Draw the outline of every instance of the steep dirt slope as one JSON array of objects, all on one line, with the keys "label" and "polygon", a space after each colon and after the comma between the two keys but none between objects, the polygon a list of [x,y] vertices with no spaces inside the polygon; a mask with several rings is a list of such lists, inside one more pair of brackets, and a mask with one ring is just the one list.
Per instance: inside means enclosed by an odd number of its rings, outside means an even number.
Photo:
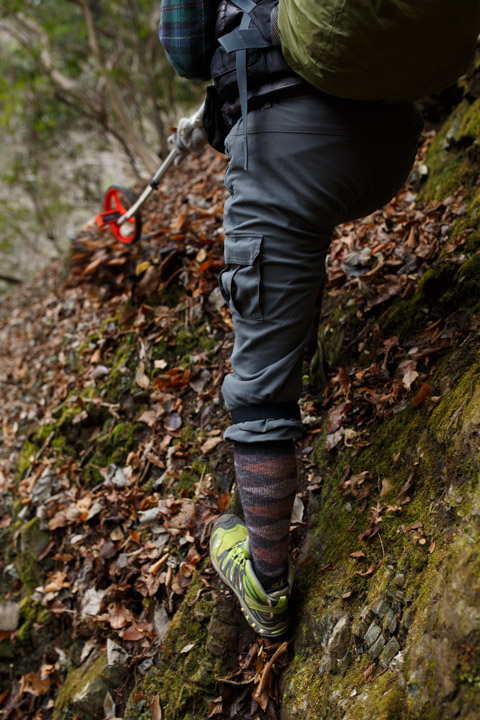
[{"label": "steep dirt slope", "polygon": [[318,347],[305,373],[306,395],[301,404],[306,432],[297,449],[304,483],[292,519],[292,548],[297,574],[288,644],[259,643],[245,626],[233,600],[213,574],[207,555],[209,526],[229,502],[235,503],[230,449],[220,441],[227,420],[218,391],[232,345],[232,327],[215,280],[222,263],[223,158],[208,152],[166,180],[148,207],[142,242],[128,250],[88,227],[77,237],[68,269],[60,267],[8,296],[1,309],[2,442],[0,452],[0,718],[113,718],[132,720],[277,717],[316,720],[476,718],[480,714],[479,479],[480,190],[478,179],[480,101],[475,73],[464,90],[464,97],[436,137],[427,133],[408,186],[383,211],[339,229],[333,242]]}]

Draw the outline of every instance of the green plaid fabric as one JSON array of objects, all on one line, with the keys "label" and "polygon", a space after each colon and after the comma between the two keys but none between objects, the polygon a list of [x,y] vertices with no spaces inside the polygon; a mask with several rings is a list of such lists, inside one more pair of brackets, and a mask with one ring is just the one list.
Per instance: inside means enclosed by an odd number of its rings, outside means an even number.
[{"label": "green plaid fabric", "polygon": [[159,36],[168,58],[178,75],[183,77],[207,80],[211,78],[210,67],[210,61],[215,49],[215,28],[217,9],[219,0],[162,0],[160,12]]}]

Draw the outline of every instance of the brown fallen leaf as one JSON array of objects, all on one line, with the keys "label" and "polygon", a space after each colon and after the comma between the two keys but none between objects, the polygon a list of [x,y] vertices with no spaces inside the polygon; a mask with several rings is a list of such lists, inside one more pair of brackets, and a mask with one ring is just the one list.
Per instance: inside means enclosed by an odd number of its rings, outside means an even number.
[{"label": "brown fallen leaf", "polygon": [[378,521],[371,520],[369,527],[366,530],[359,534],[358,541],[360,542],[371,539],[380,531],[381,527],[381,518],[379,518]]},{"label": "brown fallen leaf", "polygon": [[417,243],[416,237],[415,234],[415,226],[412,225],[410,229],[410,230],[407,241],[407,245],[412,249],[416,247]]},{"label": "brown fallen leaf", "polygon": [[102,263],[105,259],[105,257],[101,257],[92,261],[84,270],[82,274],[84,275],[88,275],[93,273]]},{"label": "brown fallen leaf", "polygon": [[156,562],[149,567],[148,572],[153,575],[156,575],[165,564],[168,559],[170,555],[170,553],[166,553]]},{"label": "brown fallen leaf", "polygon": [[191,643],[186,645],[180,650],[179,654],[185,654],[189,652],[193,649],[194,645],[194,643]]},{"label": "brown fallen leaf", "polygon": [[350,378],[346,371],[341,367],[339,366],[337,376],[333,379],[338,381],[345,397],[348,399],[350,389],[352,383]]},{"label": "brown fallen leaf", "polygon": [[135,273],[137,277],[150,267],[150,262],[148,261],[143,261],[137,265],[135,269]]},{"label": "brown fallen leaf", "polygon": [[389,493],[392,489],[392,483],[389,479],[385,478],[382,481],[382,486],[380,494],[380,497],[383,497]]},{"label": "brown fallen leaf", "polygon": [[431,392],[431,387],[428,382],[424,382],[419,392],[416,397],[412,399],[412,404],[416,406],[422,403]]},{"label": "brown fallen leaf", "polygon": [[435,550],[436,545],[435,541],[432,541],[429,547],[429,553],[432,554]]},{"label": "brown fallen leaf", "polygon": [[223,437],[213,437],[209,438],[202,444],[200,448],[203,454],[205,454],[211,451],[212,450],[223,441]]},{"label": "brown fallen leaf", "polygon": [[350,554],[351,559],[352,558],[365,558],[366,556],[364,552],[362,551],[356,551]]},{"label": "brown fallen leaf", "polygon": [[153,388],[164,390],[171,388],[181,388],[187,386],[191,378],[192,370],[190,369],[185,370],[177,367],[167,371],[153,380]]},{"label": "brown fallen leaf", "polygon": [[219,715],[223,713],[223,700],[221,695],[213,701],[209,703],[209,711],[208,718],[214,717],[215,715]]},{"label": "brown fallen leaf", "polygon": [[149,385],[150,385],[150,381],[148,377],[145,373],[145,366],[143,361],[141,361],[138,366],[136,371],[135,378],[136,383],[144,390],[148,389]]},{"label": "brown fallen leaf", "polygon": [[404,374],[402,379],[402,383],[405,388],[409,391],[414,383],[418,378],[419,374],[416,369],[417,360],[411,360],[405,363],[402,363]]},{"label": "brown fallen leaf", "polygon": [[414,472],[412,472],[398,494],[397,501],[401,506],[409,502],[410,502],[410,498],[407,494],[411,487],[413,482]]},{"label": "brown fallen leaf", "polygon": [[187,213],[185,212],[180,212],[172,223],[171,226],[172,231],[176,232],[180,232],[184,229],[186,222],[187,217]]},{"label": "brown fallen leaf", "polygon": [[249,668],[258,652],[258,646],[257,642],[254,642],[248,651],[244,661],[240,664],[243,669],[247,669]]},{"label": "brown fallen leaf", "polygon": [[66,572],[60,571],[55,571],[49,575],[49,581],[44,588],[45,592],[58,592],[61,588],[70,588],[70,582],[66,578]]},{"label": "brown fallen leaf", "polygon": [[415,530],[423,528],[423,524],[421,521],[417,521],[410,524],[405,528],[405,532],[407,533],[411,531],[411,530]]},{"label": "brown fallen leaf", "polygon": [[100,348],[97,348],[93,353],[90,359],[90,364],[92,365],[96,365],[100,363],[102,358],[102,353]]},{"label": "brown fallen leaf", "polygon": [[231,495],[229,492],[225,492],[220,495],[217,500],[217,507],[220,513],[224,513],[226,509],[230,500]]},{"label": "brown fallen leaf", "polygon": [[364,678],[366,683],[372,682],[374,678],[376,665],[376,662],[373,662],[364,672]]},{"label": "brown fallen leaf", "polygon": [[131,612],[124,606],[118,603],[116,603],[110,607],[108,613],[110,626],[114,629],[120,629],[124,627],[131,618]]},{"label": "brown fallen leaf", "polygon": [[359,572],[358,570],[357,574],[361,576],[367,576],[371,575],[377,570],[379,566],[377,564],[373,563],[372,563],[368,569],[364,572]]},{"label": "brown fallen leaf", "polygon": [[69,523],[66,513],[62,510],[55,514],[50,520],[48,524],[50,530],[53,530],[67,526]]},{"label": "brown fallen leaf", "polygon": [[263,710],[264,712],[266,709],[268,704],[269,698],[268,692],[266,691],[267,685],[270,679],[270,674],[275,660],[281,655],[286,652],[289,643],[285,640],[277,649],[272,657],[264,667],[262,673],[258,686],[253,695],[253,697]]},{"label": "brown fallen leaf", "polygon": [[350,473],[350,464],[347,464],[344,469],[342,475],[339,480],[338,485],[340,489],[344,490],[349,486],[345,484]]},{"label": "brown fallen leaf", "polygon": [[43,679],[39,677],[36,673],[32,672],[22,676],[19,697],[24,693],[29,693],[36,696],[40,696],[48,693],[50,689],[50,680],[48,677]]},{"label": "brown fallen leaf", "polygon": [[157,421],[161,416],[161,415],[165,414],[164,412],[152,409],[146,409],[138,419],[138,422],[142,422],[149,426],[149,427],[153,427]]},{"label": "brown fallen leaf", "polygon": [[159,695],[157,694],[151,699],[149,703],[149,707],[152,719],[153,720],[162,720],[162,712]]},{"label": "brown fallen leaf", "polygon": [[132,625],[121,632],[120,635],[124,640],[132,641],[136,641],[144,639],[144,634],[140,632]]}]

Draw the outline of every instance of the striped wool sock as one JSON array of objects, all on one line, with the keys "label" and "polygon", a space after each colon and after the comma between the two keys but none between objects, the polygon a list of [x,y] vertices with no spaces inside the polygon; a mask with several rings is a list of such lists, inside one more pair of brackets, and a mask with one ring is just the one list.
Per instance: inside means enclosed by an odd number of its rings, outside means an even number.
[{"label": "striped wool sock", "polygon": [[256,443],[236,443],[234,452],[236,476],[249,537],[255,571],[265,590],[269,590],[286,578],[291,514],[297,486],[297,474],[294,444],[292,440],[274,442]]}]

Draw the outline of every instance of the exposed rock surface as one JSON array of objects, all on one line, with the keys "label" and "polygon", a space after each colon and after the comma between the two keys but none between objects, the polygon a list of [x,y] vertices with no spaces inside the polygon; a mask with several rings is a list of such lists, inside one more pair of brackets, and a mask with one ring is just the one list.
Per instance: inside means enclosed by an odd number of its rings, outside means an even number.
[{"label": "exposed rock surface", "polygon": [[[353,452],[326,453],[320,445],[317,456],[324,481],[307,544],[317,566],[335,568],[319,575],[307,569],[297,577],[302,589],[297,595],[295,658],[283,677],[283,720],[372,720],[448,720],[480,717],[480,507],[480,404],[479,335],[471,335],[461,347],[453,347],[438,364],[431,383],[435,402],[406,408],[369,435],[372,446]],[[442,201],[464,182],[466,212],[450,232],[451,239],[466,231],[473,244],[458,263],[478,262],[480,243],[480,189],[470,167],[480,142],[480,101],[468,94],[434,142],[426,162],[431,171],[422,195]],[[348,462],[352,473],[375,472],[380,487],[387,476],[387,496],[369,496],[368,504],[386,507],[378,536],[360,543],[369,561],[378,566],[369,580],[359,575],[358,560],[352,561],[350,553],[358,548],[358,534],[364,527],[360,518],[353,525],[337,487]],[[334,668],[326,661],[325,650],[335,638],[333,617],[351,616],[350,664]],[[455,282],[451,277],[438,291],[455,294]],[[438,295],[425,299],[425,313],[434,310]],[[402,306],[408,328],[407,306],[412,311],[413,301]],[[408,501],[403,503],[402,487],[408,489]],[[465,295],[457,301],[476,303]],[[393,317],[395,304],[385,317]]]}]

